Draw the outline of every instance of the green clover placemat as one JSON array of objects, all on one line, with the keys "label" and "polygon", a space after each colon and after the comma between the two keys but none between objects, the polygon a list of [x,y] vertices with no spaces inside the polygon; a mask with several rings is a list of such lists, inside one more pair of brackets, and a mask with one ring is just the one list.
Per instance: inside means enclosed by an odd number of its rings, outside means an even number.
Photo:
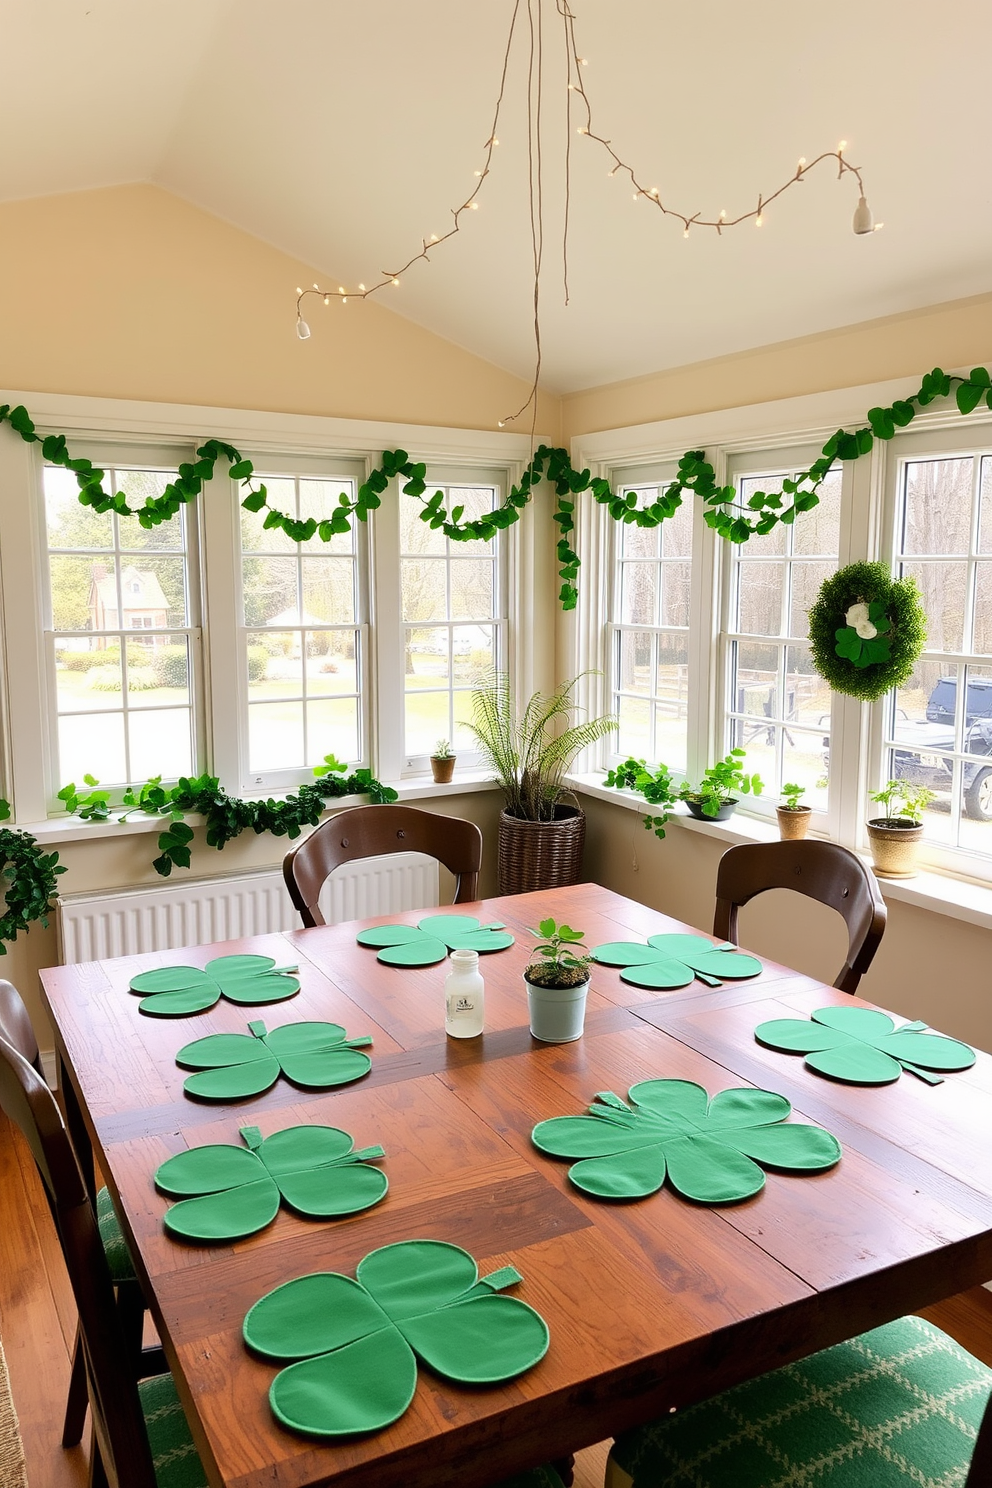
[{"label": "green clover placemat", "polygon": [[475,917],[456,914],[440,914],[424,917],[417,925],[387,924],[366,929],[357,935],[358,944],[379,949],[378,961],[397,966],[427,966],[444,960],[449,950],[469,949],[488,954],[514,945],[514,938],[499,921],[484,925]]},{"label": "green clover placemat", "polygon": [[431,1240],[411,1240],[372,1251],[356,1266],[356,1280],[338,1273],[317,1273],[286,1283],[260,1299],[247,1313],[243,1327],[244,1342],[255,1352],[275,1362],[293,1361],[276,1376],[269,1391],[270,1406],[281,1424],[312,1436],[333,1437],[381,1429],[400,1417],[410,1405],[417,1386],[417,1358],[447,1380],[480,1385],[501,1383],[529,1369],[543,1357],[550,1343],[547,1325],[535,1310],[519,1300],[497,1294],[524,1279],[510,1266],[480,1279],[474,1258],[458,1246]]},{"label": "green clover placemat", "polygon": [[326,1125],[290,1127],[263,1139],[257,1126],[241,1128],[244,1148],[226,1144],[205,1145],[169,1158],[155,1172],[155,1185],[161,1192],[180,1200],[163,1217],[167,1232],[193,1241],[224,1241],[247,1237],[273,1221],[282,1201],[306,1217],[326,1219],[359,1212],[381,1201],[389,1184],[382,1170],[368,1165],[370,1160],[386,1156],[380,1145],[355,1150],[353,1138],[346,1132]]},{"label": "green clover placemat", "polygon": [[187,1094],[205,1099],[227,1101],[259,1094],[269,1089],[281,1074],[294,1083],[307,1088],[324,1089],[354,1081],[369,1072],[371,1059],[357,1050],[373,1043],[369,1035],[348,1040],[344,1027],[328,1022],[308,1022],[286,1025],[268,1033],[263,1022],[249,1022],[249,1034],[213,1034],[187,1044],[176,1054],[176,1064],[199,1072],[189,1076],[183,1084]]},{"label": "green clover placemat", "polygon": [[659,1190],[666,1180],[684,1197],[706,1205],[740,1201],[760,1191],[766,1179],[760,1165],[785,1171],[805,1173],[823,1171],[838,1162],[842,1151],[836,1137],[820,1127],[785,1122],[792,1109],[786,1097],[764,1090],[736,1088],[720,1092],[710,1100],[704,1088],[690,1081],[657,1079],[630,1086],[628,1104],[612,1092],[597,1092],[587,1116],[551,1118],[536,1125],[531,1138],[540,1150],[552,1156],[583,1159],[569,1169],[570,1182],[597,1198],[630,1199],[645,1197]]},{"label": "green clover placemat", "polygon": [[905,1069],[929,1084],[941,1084],[943,1079],[932,1071],[952,1072],[967,1069],[975,1063],[976,1053],[966,1044],[928,1031],[924,1022],[908,1022],[898,1027],[886,1013],[871,1009],[851,1007],[826,1007],[813,1012],[810,1019],[781,1019],[765,1022],[755,1029],[755,1039],[777,1051],[806,1054],[805,1065],[816,1072],[842,1082],[873,1085],[895,1082]]},{"label": "green clover placemat", "polygon": [[647,942],[611,942],[592,948],[591,957],[597,963],[621,968],[621,980],[633,985],[650,989],[674,989],[689,985],[696,978],[713,987],[721,987],[723,979],[742,979],[758,975],[763,967],[758,959],[741,953],[730,943],[714,945],[703,937],[683,934],[658,934],[649,937]]},{"label": "green clover placemat", "polygon": [[272,958],[255,955],[231,955],[210,960],[204,969],[187,966],[164,967],[137,974],[130,982],[130,991],[144,996],[138,1010],[149,1015],[183,1017],[209,1009],[223,997],[239,1005],[262,1005],[283,1000],[300,992],[300,983],[295,976],[296,966],[277,969]]}]

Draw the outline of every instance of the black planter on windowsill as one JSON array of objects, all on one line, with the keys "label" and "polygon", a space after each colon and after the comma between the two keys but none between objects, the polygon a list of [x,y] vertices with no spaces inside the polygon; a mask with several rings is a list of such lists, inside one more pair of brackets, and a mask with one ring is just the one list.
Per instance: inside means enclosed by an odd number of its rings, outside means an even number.
[{"label": "black planter on windowsill", "polygon": [[733,814],[738,802],[737,798],[732,798],[721,805],[715,815],[704,812],[702,800],[685,797],[685,803],[690,815],[699,821],[725,821]]}]

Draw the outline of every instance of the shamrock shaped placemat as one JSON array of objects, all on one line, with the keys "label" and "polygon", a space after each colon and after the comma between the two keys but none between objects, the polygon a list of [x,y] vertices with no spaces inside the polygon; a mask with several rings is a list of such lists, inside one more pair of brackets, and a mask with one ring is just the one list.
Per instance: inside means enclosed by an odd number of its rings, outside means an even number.
[{"label": "shamrock shaped placemat", "polygon": [[480,1279],[474,1258],[458,1246],[431,1240],[411,1240],[371,1251],[356,1267],[357,1281],[338,1273],[317,1273],[286,1283],[260,1299],[247,1313],[242,1330],[246,1344],[255,1352],[275,1362],[293,1361],[276,1376],[269,1391],[270,1406],[281,1424],[312,1436],[333,1437],[381,1429],[399,1418],[409,1406],[416,1390],[418,1358],[442,1377],[463,1384],[497,1384],[512,1378],[536,1364],[548,1350],[549,1330],[541,1315],[521,1300],[497,1295],[524,1278],[509,1266]]},{"label": "shamrock shaped placemat", "polygon": [[130,991],[144,995],[138,1011],[149,1015],[183,1017],[212,1008],[223,996],[236,1004],[255,1005],[274,1003],[295,995],[300,989],[296,966],[277,969],[272,958],[248,954],[219,957],[209,961],[204,969],[187,966],[162,967],[138,974],[130,981]]},{"label": "shamrock shaped placemat", "polygon": [[180,1200],[163,1217],[167,1232],[194,1241],[226,1241],[246,1237],[265,1227],[276,1217],[281,1200],[306,1217],[325,1219],[361,1212],[382,1200],[389,1186],[385,1173],[367,1163],[386,1154],[380,1145],[354,1150],[354,1139],[346,1132],[326,1125],[288,1127],[264,1139],[256,1126],[242,1127],[240,1134],[246,1145],[210,1144],[168,1158],[155,1173],[155,1185],[161,1192]]},{"label": "shamrock shaped placemat", "polygon": [[399,924],[387,924],[366,929],[357,935],[358,944],[379,949],[378,960],[389,965],[410,967],[436,964],[446,957],[449,950],[470,949],[485,953],[500,951],[514,944],[514,938],[499,921],[484,925],[475,917],[456,914],[441,914],[424,917],[414,926]]},{"label": "shamrock shaped placemat", "polygon": [[897,1028],[890,1016],[878,1010],[851,1007],[826,1007],[813,1012],[810,1019],[773,1019],[755,1028],[755,1039],[777,1051],[806,1054],[805,1065],[816,1072],[842,1082],[871,1085],[894,1083],[905,1069],[931,1085],[942,1083],[942,1077],[932,1071],[952,1072],[967,1069],[975,1063],[976,1055],[968,1045],[928,1031],[924,1022],[908,1022]]},{"label": "shamrock shaped placemat", "polygon": [[740,953],[729,941],[715,946],[703,937],[683,934],[659,934],[649,937],[647,942],[611,942],[592,948],[591,957],[598,963],[621,968],[621,980],[641,988],[675,989],[690,985],[695,977],[712,987],[720,987],[723,979],[742,979],[758,975],[763,968],[759,959]]},{"label": "shamrock shaped placemat", "polygon": [[372,1044],[371,1036],[348,1039],[344,1027],[330,1022],[307,1022],[285,1025],[268,1034],[261,1020],[248,1023],[249,1034],[213,1034],[187,1044],[176,1054],[176,1064],[199,1072],[188,1077],[183,1086],[187,1094],[205,1099],[227,1101],[259,1094],[271,1088],[281,1073],[294,1083],[307,1088],[323,1089],[349,1083],[368,1073],[372,1061],[358,1049]]},{"label": "shamrock shaped placemat", "polygon": [[612,1092],[597,1092],[587,1116],[551,1118],[536,1125],[531,1138],[540,1150],[552,1156],[583,1159],[568,1170],[571,1183],[597,1198],[630,1199],[645,1197],[660,1189],[666,1179],[685,1198],[708,1204],[736,1202],[761,1191],[766,1178],[759,1164],[789,1172],[820,1172],[836,1164],[842,1153],[836,1137],[820,1127],[785,1122],[792,1109],[786,1097],[764,1090],[741,1088],[728,1089],[709,1099],[706,1090],[694,1082],[658,1078],[630,1086],[628,1104]]}]

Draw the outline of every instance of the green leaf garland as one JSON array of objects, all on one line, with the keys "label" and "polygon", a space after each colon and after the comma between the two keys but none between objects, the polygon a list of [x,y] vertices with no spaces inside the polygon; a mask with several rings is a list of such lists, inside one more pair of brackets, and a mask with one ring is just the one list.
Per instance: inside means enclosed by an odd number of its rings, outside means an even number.
[{"label": "green leaf garland", "polygon": [[710,1098],[704,1088],[690,1081],[659,1079],[640,1082],[629,1088],[627,1103],[611,1091],[597,1093],[585,1116],[552,1118],[535,1125],[531,1139],[539,1150],[552,1156],[581,1159],[569,1169],[569,1181],[593,1197],[607,1199],[637,1199],[654,1194],[667,1181],[681,1196],[702,1204],[733,1203],[759,1193],[765,1182],[764,1167],[800,1173],[822,1172],[836,1164],[842,1154],[838,1139],[820,1127],[787,1122],[792,1107],[785,1097],[768,1091],[749,1088],[727,1089]]},{"label": "green leaf garland", "polygon": [[475,1259],[459,1247],[434,1240],[413,1240],[385,1246],[366,1255],[356,1268],[356,1279],[334,1272],[304,1276],[280,1286],[261,1298],[244,1318],[243,1335],[247,1347],[269,1361],[289,1364],[276,1375],[268,1394],[273,1414],[285,1427],[311,1436],[329,1438],[379,1430],[398,1419],[409,1408],[416,1390],[418,1359],[443,1378],[469,1385],[492,1385],[514,1378],[537,1363],[547,1351],[550,1333],[544,1320],[529,1304],[499,1294],[524,1279],[509,1265],[480,1279]]},{"label": "green leaf garland", "polygon": [[154,1176],[157,1189],[178,1201],[164,1216],[165,1231],[184,1240],[218,1242],[244,1238],[259,1231],[274,1220],[282,1201],[305,1217],[327,1219],[361,1212],[379,1202],[389,1188],[385,1173],[369,1163],[386,1155],[379,1145],[356,1150],[350,1134],[335,1127],[312,1125],[286,1128],[264,1139],[258,1127],[241,1128],[244,1147],[214,1143],[177,1154],[160,1165]]},{"label": "green leaf garland", "polygon": [[958,1041],[928,1032],[925,1022],[908,1022],[898,1027],[886,1013],[868,1008],[826,1007],[813,1012],[810,1019],[781,1019],[768,1021],[755,1028],[755,1040],[781,1052],[804,1054],[806,1068],[844,1083],[878,1085],[896,1082],[905,1069],[932,1086],[943,1082],[934,1071],[958,1071],[974,1066],[976,1055],[970,1047]]},{"label": "green leaf garland", "polygon": [[[866,427],[832,434],[809,469],[781,482],[781,490],[753,493],[742,507],[734,485],[719,486],[704,451],[688,451],[680,458],[675,480],[644,506],[637,491],[614,492],[606,479],[573,469],[568,450],[541,445],[499,509],[465,522],[459,508],[447,511],[440,490],[426,498],[426,465],[411,461],[404,450],[387,451],[352,500],[343,492],[332,519],[301,521],[269,505],[266,487],[254,483],[253,463],[225,441],[209,439],[197,449],[195,462],[184,463],[162,495],[132,509],[123,491],[110,496],[103,486],[105,473],[85,457],[72,457],[64,433],[41,436],[24,405],[0,404],[0,420],[27,443],[41,443],[43,458],[75,473],[81,503],[97,511],[134,515],[145,529],[170,519],[201,492],[220,462],[227,460],[229,476],[246,490],[241,503],[250,512],[266,511],[265,526],[282,530],[292,541],[330,540],[376,510],[391,479],[404,477],[403,493],[423,500],[422,520],[454,541],[486,540],[516,522],[542,479],[554,485],[561,606],[567,611],[577,606],[579,558],[573,544],[575,497],[588,490],[614,521],[651,528],[674,515],[688,491],[707,503],[704,521],[720,536],[737,544],[770,532],[779,522],[788,525],[819,503],[819,489],[835,462],[856,460],[912,422],[918,410],[953,393],[962,416],[983,404],[992,410],[992,376],[980,365],[963,378],[935,368],[924,376],[917,392],[888,406],[868,409]],[[319,819],[319,807],[303,793],[316,790],[308,785],[286,802],[243,802],[227,795],[212,777],[201,776],[175,798],[176,814],[200,810],[208,817],[208,844],[220,847],[247,828],[292,836]],[[7,911],[0,919],[0,946],[50,911],[57,854],[45,855],[25,833],[0,837],[0,851],[6,852]],[[812,646],[818,670],[837,689],[865,699],[880,696],[893,682],[874,690],[883,674],[900,680],[922,620],[919,610],[908,625],[889,609],[894,627],[890,658],[876,657],[860,667],[835,651],[840,623],[835,613],[829,644],[822,638]],[[189,867],[191,830],[178,820],[160,835],[156,871],[166,877],[174,867]],[[396,797],[363,770],[320,799],[368,790],[376,800]],[[104,820],[101,802],[75,796],[75,786],[68,788],[85,818]],[[667,815],[644,819],[661,837]],[[134,802],[138,810],[160,810],[147,800]]]},{"label": "green leaf garland", "polygon": [[[850,564],[825,580],[809,613],[810,656],[817,671],[834,690],[864,700],[875,700],[911,676],[926,640],[926,620],[915,581],[909,577],[894,580],[888,566],[882,562],[859,562]],[[855,604],[865,604],[878,633],[876,638],[861,639],[855,628],[846,624],[847,613]]]}]

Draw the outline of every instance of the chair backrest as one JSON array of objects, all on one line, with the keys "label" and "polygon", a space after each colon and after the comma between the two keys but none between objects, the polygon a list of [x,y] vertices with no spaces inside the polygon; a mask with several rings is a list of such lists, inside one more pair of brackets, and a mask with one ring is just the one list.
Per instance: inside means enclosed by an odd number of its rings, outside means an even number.
[{"label": "chair backrest", "polygon": [[0,1036],[13,1046],[16,1051],[32,1065],[39,1075],[43,1074],[37,1042],[27,1010],[16,988],[8,981],[0,979]]},{"label": "chair backrest", "polygon": [[115,1306],[115,1296],[94,1213],[62,1117],[51,1091],[36,1069],[6,1038],[0,1035],[0,1106],[23,1133],[31,1148],[49,1195],[78,1311],[95,1433],[111,1488],[155,1488],[156,1479],[134,1375],[128,1366],[129,1356]]},{"label": "chair backrest", "polygon": [[887,911],[874,875],[855,854],[840,845],[819,841],[786,841],[736,846],[724,853],[718,866],[714,934],[737,944],[738,909],[758,894],[774,888],[792,889],[829,906],[844,916],[849,932],[848,956],[833,986],[853,994],[871,963],[885,929]]},{"label": "chair backrest", "polygon": [[326,923],[318,906],[318,896],[329,874],[340,865],[358,859],[401,852],[420,852],[435,858],[456,876],[455,904],[476,899],[483,841],[480,829],[472,822],[407,807],[383,804],[356,807],[341,812],[321,824],[294,850],[284,857],[283,872],[289,893],[307,928]]}]

